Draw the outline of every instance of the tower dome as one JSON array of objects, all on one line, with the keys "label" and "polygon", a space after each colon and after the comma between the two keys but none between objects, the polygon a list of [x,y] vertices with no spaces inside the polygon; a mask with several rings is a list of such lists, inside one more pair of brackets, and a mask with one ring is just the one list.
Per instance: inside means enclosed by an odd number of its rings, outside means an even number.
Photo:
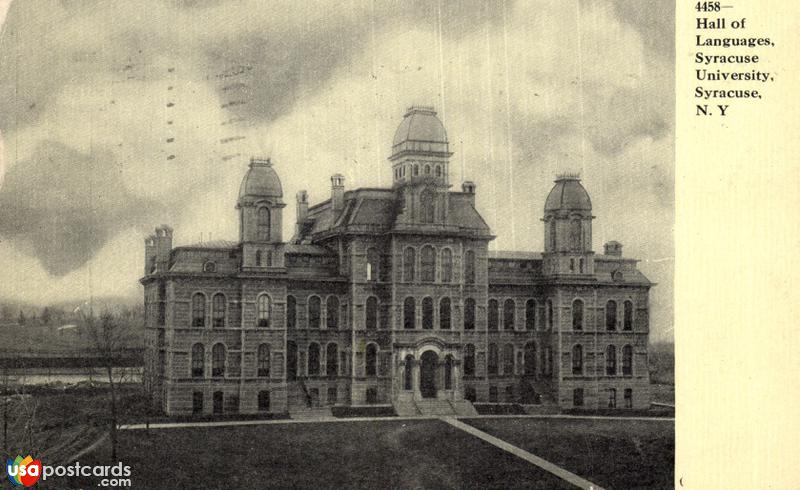
[{"label": "tower dome", "polygon": [[591,201],[588,193],[582,185],[578,176],[571,174],[564,174],[558,176],[553,187],[546,200],[545,209],[545,213],[562,210],[571,211],[592,211]]},{"label": "tower dome", "polygon": [[270,159],[251,158],[249,168],[241,184],[239,194],[239,201],[247,197],[254,198],[282,198],[283,194],[280,180],[277,174],[273,168]]},{"label": "tower dome", "polygon": [[402,122],[394,134],[391,161],[407,152],[416,152],[432,154],[449,154],[449,148],[446,130],[433,107],[423,106],[412,106],[407,111]]}]

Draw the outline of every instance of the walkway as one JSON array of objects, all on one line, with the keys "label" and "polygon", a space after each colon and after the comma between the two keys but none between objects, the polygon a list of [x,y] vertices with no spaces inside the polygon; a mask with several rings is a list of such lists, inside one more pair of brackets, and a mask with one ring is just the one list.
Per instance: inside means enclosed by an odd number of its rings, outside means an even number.
[{"label": "walkway", "polygon": [[511,444],[451,417],[442,417],[441,420],[459,429],[483,440],[499,448],[531,463],[548,472],[580,488],[588,490],[602,490],[602,487],[578,476],[535,455]]}]

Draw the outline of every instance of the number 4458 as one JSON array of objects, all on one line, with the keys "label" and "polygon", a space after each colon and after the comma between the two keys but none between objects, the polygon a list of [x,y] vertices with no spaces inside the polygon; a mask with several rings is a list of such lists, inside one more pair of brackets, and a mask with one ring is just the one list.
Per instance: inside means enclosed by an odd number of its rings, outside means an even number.
[{"label": "number 4458", "polygon": [[696,11],[701,12],[719,12],[721,7],[720,6],[720,2],[716,1],[708,1],[704,2],[698,2],[695,7]]}]

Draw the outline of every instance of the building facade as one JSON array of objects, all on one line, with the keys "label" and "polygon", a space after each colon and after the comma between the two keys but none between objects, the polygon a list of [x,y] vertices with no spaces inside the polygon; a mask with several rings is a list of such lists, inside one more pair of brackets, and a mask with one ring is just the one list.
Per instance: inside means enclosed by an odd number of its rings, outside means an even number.
[{"label": "building facade", "polygon": [[619,242],[606,243],[602,255],[592,251],[592,201],[576,175],[560,175],[545,202],[543,253],[489,251],[492,231],[475,208],[476,185],[464,181],[459,192],[451,191],[448,135],[432,108],[411,107],[396,132],[390,157],[393,179],[392,187],[346,190],[343,175],[332,176],[330,198],[311,207],[306,191],[297,192],[295,235],[286,241],[282,235],[284,201],[280,179],[269,159],[252,159],[242,182],[236,206],[240,219],[240,239],[172,248],[172,229],[162,225],[145,242],[144,296],[146,315],[146,379],[158,407],[168,414],[282,413],[335,405],[392,404],[398,413],[421,413],[431,401],[469,413],[470,402],[539,404],[569,409],[648,409],[650,400],[647,355],[649,327],[649,281],[637,268],[637,260],[623,258]]}]

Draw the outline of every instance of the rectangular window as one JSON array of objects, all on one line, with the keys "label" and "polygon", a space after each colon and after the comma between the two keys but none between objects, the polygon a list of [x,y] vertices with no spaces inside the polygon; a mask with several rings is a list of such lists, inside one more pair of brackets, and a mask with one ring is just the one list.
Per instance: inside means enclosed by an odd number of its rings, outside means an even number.
[{"label": "rectangular window", "polygon": [[573,406],[579,407],[584,405],[584,396],[583,389],[581,388],[577,388],[573,390]]},{"label": "rectangular window", "polygon": [[629,388],[625,389],[624,394],[625,408],[633,408],[632,393],[632,389]]},{"label": "rectangular window", "polygon": [[616,389],[611,387],[608,391],[608,408],[616,408]]},{"label": "rectangular window", "polygon": [[195,391],[193,394],[193,398],[192,413],[196,415],[198,414],[202,414],[203,410],[203,392]]}]

